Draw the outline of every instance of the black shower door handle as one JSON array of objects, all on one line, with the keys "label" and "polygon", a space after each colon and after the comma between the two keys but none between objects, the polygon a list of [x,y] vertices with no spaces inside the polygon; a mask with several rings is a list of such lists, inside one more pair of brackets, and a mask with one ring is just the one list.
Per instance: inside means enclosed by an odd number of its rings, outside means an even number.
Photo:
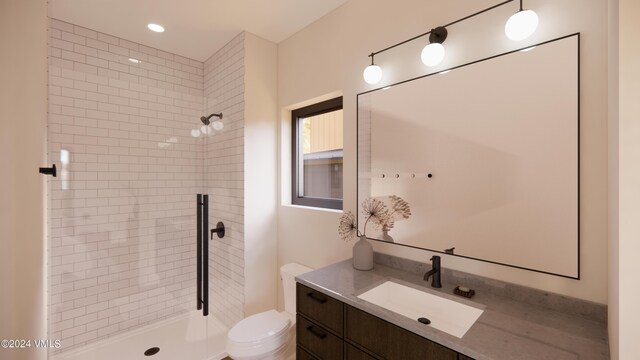
[{"label": "black shower door handle", "polygon": [[208,195],[204,194],[203,197],[203,214],[202,241],[202,266],[203,276],[202,280],[203,296],[203,316],[207,316],[209,312],[209,294],[208,287],[209,280],[208,272],[209,274],[208,268],[209,260],[208,262],[209,248],[209,244],[207,235],[209,226],[208,225],[208,207],[209,203],[208,199]]},{"label": "black shower door handle", "polygon": [[209,312],[208,269],[208,243],[207,239],[208,229],[208,195],[197,194],[197,264],[197,310],[203,309],[203,316],[207,316]]},{"label": "black shower door handle", "polygon": [[196,242],[197,252],[196,258],[197,266],[197,294],[196,298],[197,304],[197,310],[200,310],[202,307],[202,206],[201,208],[202,200],[202,194],[197,194],[196,206],[197,210],[197,244]]},{"label": "black shower door handle", "polygon": [[53,163],[52,167],[46,168],[48,167],[40,167],[39,169],[39,173],[41,174],[48,175],[52,175],[53,177],[57,177],[57,171],[55,163],[54,165]]}]

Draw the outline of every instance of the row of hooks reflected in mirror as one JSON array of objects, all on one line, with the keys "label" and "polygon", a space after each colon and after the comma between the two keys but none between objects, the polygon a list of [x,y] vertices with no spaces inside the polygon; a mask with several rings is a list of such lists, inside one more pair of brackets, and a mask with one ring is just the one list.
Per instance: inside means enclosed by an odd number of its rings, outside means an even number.
[{"label": "row of hooks reflected in mirror", "polygon": [[374,178],[383,179],[431,179],[434,177],[433,173],[360,173],[359,178],[364,179],[376,179]]},{"label": "row of hooks reflected in mirror", "polygon": [[[468,19],[511,2],[515,0],[508,0],[488,8],[445,25],[434,28],[429,31],[398,43],[376,52],[373,52],[367,56],[371,57],[371,64],[364,69],[363,76],[365,82],[372,85],[377,84],[382,78],[382,68],[374,63],[374,56],[391,49],[429,34],[429,42],[423,49],[421,53],[421,60],[423,64],[429,67],[433,67],[439,65],[445,57],[445,49],[442,44],[446,39],[448,35],[447,27]],[[504,27],[505,34],[510,40],[517,41],[523,40],[531,36],[536,30],[539,22],[537,13],[532,10],[523,8],[523,0],[519,0],[520,5],[519,10],[508,19]]]}]

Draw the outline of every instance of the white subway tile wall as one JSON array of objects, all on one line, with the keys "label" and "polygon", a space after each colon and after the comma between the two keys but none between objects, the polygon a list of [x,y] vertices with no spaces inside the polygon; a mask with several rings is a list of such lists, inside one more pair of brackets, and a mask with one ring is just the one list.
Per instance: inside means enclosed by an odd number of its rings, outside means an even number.
[{"label": "white subway tile wall", "polygon": [[214,202],[210,208],[210,223],[213,227],[219,221],[224,221],[226,228],[226,236],[220,240],[216,235],[210,243],[210,291],[213,300],[211,304],[213,315],[228,326],[232,326],[243,318],[244,306],[244,33],[236,37],[204,63],[204,85],[205,107],[207,114],[223,112],[222,123],[225,127],[220,131],[215,131],[206,145],[205,157],[207,172],[207,190]]},{"label": "white subway tile wall", "polygon": [[[61,340],[65,350],[106,338],[156,321],[195,309],[195,195],[207,187],[211,197],[211,223],[222,219],[228,227],[227,238],[212,242],[210,269],[213,314],[230,324],[242,317],[243,301],[243,59],[243,37],[239,36],[205,63],[199,62],[51,18],[49,30],[49,159],[59,165],[59,176],[49,182],[49,313],[50,337]],[[225,112],[224,130],[206,139],[191,137],[191,130],[200,127],[199,117],[212,110]]]}]

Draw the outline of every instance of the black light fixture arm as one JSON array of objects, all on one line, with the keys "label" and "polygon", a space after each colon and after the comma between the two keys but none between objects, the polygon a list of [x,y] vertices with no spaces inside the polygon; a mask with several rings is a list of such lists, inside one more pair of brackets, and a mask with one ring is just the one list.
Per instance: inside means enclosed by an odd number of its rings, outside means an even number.
[{"label": "black light fixture arm", "polygon": [[[454,21],[426,32],[418,35],[375,52],[373,52],[368,56],[372,57],[376,55],[394,48],[407,43],[415,40],[430,34],[436,29],[441,28],[439,27],[445,28],[481,14],[499,7],[511,2],[515,0],[507,0],[500,3],[475,13]],[[520,0],[520,7],[522,11],[522,0]]]}]

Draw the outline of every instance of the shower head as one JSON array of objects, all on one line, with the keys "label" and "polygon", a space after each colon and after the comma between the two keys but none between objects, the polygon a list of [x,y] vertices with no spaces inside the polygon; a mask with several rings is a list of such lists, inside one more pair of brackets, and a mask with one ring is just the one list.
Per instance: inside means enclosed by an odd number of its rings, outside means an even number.
[{"label": "shower head", "polygon": [[200,119],[204,125],[209,125],[210,123],[210,118],[214,116],[215,116],[221,119],[223,118],[223,114],[221,113],[215,114],[217,113],[213,113],[206,117],[204,116],[203,115]]}]

